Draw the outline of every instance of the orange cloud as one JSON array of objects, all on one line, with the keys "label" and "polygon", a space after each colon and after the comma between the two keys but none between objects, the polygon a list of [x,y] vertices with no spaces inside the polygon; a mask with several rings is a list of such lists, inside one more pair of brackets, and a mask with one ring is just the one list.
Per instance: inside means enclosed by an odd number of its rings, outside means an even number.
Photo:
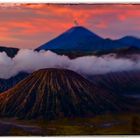
[{"label": "orange cloud", "polygon": [[102,29],[107,28],[107,23],[103,22],[100,23],[96,25],[97,28],[101,28]]},{"label": "orange cloud", "polygon": [[100,5],[94,4],[96,5],[91,5],[87,4],[87,5],[82,4],[76,5],[58,4],[16,4],[6,5],[0,4],[0,36],[2,36],[0,42],[4,45],[10,46],[12,43],[16,47],[27,47],[34,48],[43,43],[48,41],[71,27],[74,26],[74,20],[76,20],[80,25],[84,26],[97,33],[104,36],[117,37],[124,35],[122,34],[127,34],[138,35],[139,30],[140,18],[140,5],[126,4],[116,4],[110,5],[104,4]]}]

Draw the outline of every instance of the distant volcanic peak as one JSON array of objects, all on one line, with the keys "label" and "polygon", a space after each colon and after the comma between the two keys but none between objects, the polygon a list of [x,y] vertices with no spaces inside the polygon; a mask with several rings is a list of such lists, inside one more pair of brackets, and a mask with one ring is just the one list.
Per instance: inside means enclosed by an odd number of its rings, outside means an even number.
[{"label": "distant volcanic peak", "polygon": [[74,26],[72,27],[66,31],[64,32],[70,32],[68,33],[76,32],[80,32],[78,31],[83,32],[93,33],[93,32],[86,28],[82,26]]},{"label": "distant volcanic peak", "polygon": [[89,50],[91,46],[93,46],[94,43],[103,40],[103,39],[89,30],[84,27],[80,26],[75,26],[77,27],[73,27],[61,34],[57,37],[50,41],[44,44],[35,50],[37,50],[38,51],[43,49],[46,50],[59,50],[64,51],[62,50],[69,51],[67,50],[71,51],[75,51],[79,50],[77,51]]},{"label": "distant volcanic peak", "polygon": [[77,29],[82,30],[89,30],[83,26],[74,26],[69,29],[70,30],[79,30]]},{"label": "distant volcanic peak", "polygon": [[62,69],[57,69],[51,68],[49,69],[42,69],[35,72],[29,76],[24,80],[11,89],[5,92],[0,95],[0,115],[5,116],[25,118],[39,118],[39,117],[47,119],[51,119],[63,117],[67,117],[86,116],[98,114],[105,112],[113,112],[121,110],[122,103],[120,99],[114,95],[109,93],[106,89],[102,89],[101,87],[97,87],[84,78],[78,74],[70,70]]},{"label": "distant volcanic peak", "polygon": [[77,31],[87,31],[89,30],[82,26],[75,26],[73,27],[72,27],[65,32],[70,33]]},{"label": "distant volcanic peak", "polygon": [[93,37],[93,35],[101,39],[103,39],[88,29],[82,26],[75,26],[73,27],[72,27],[64,33],[78,33],[80,36],[80,32],[82,34],[88,35],[92,35]]}]

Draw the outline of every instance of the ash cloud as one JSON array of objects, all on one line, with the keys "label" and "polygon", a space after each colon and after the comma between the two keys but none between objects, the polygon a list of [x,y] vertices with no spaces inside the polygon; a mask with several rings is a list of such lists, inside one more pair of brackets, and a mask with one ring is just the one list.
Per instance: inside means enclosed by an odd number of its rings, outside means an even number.
[{"label": "ash cloud", "polygon": [[91,75],[92,74],[102,74],[112,72],[122,71],[129,70],[140,70],[140,59],[136,61],[128,58],[116,58],[115,56],[107,55],[101,57],[91,56],[80,57],[75,59],[70,59],[66,56],[61,56],[54,53],[50,51],[43,51],[37,52],[32,50],[26,49],[21,49],[15,57],[13,58],[8,57],[6,53],[4,52],[0,53],[0,78],[7,79],[17,74],[22,71],[30,73],[37,70],[44,68],[63,68],[70,69],[77,72],[81,74]]}]

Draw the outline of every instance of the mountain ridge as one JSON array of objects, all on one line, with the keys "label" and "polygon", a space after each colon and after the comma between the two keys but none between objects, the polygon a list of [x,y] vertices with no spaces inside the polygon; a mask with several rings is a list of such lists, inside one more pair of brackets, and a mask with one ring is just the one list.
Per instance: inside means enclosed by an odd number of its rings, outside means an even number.
[{"label": "mountain ridge", "polygon": [[130,46],[134,46],[140,48],[140,38],[132,36],[125,36],[119,39],[117,40],[122,43]]},{"label": "mountain ridge", "polygon": [[[122,49],[135,46],[136,47],[138,46],[131,44],[133,43],[124,43],[123,38],[121,39],[112,40],[112,39],[103,38],[99,36],[93,32],[89,30],[84,27],[80,26],[76,26],[69,29],[63,33],[59,35],[55,38],[42,45],[36,49],[35,49],[36,51],[45,50],[50,50],[56,53],[61,54],[76,54],[80,53],[84,55],[85,54],[105,54],[110,53],[117,50],[118,49]],[[139,46],[138,49],[140,49]],[[134,36],[133,38],[135,38]]]},{"label": "mountain ridge", "polygon": [[[86,50],[85,45],[86,45],[85,43],[86,39],[91,45],[94,42],[98,42],[102,40],[102,38],[97,35],[93,33],[89,30],[81,26],[75,26],[77,27],[73,27],[69,29],[63,33],[61,34],[57,37],[44,44],[35,50],[37,50],[37,51],[41,49],[48,49],[50,50],[63,49],[65,50],[66,49],[70,51],[72,50],[70,49],[80,50]],[[47,47],[45,46],[48,45]],[[79,48],[80,46],[80,49]]]}]

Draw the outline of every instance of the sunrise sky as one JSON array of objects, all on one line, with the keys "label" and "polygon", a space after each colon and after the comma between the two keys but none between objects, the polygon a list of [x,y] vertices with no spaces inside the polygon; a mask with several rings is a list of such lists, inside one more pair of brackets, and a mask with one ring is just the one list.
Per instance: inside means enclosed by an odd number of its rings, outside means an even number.
[{"label": "sunrise sky", "polygon": [[140,37],[140,5],[121,5],[123,4],[115,5],[105,5],[107,4],[101,5],[62,5],[32,4],[0,4],[0,46],[14,47],[23,48],[36,48],[41,45],[60,34],[66,30],[74,26],[75,19],[79,25],[84,26],[92,31],[97,34],[105,38],[109,38],[116,39],[126,35],[131,35],[135,36]]}]

